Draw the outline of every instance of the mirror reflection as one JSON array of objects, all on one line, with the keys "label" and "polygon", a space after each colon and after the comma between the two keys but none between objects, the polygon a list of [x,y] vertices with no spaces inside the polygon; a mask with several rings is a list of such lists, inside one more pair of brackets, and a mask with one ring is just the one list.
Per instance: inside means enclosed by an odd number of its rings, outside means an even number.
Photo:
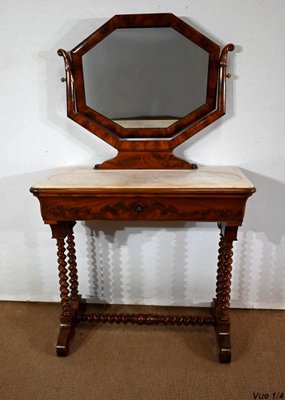
[{"label": "mirror reflection", "polygon": [[159,28],[118,28],[83,56],[83,63],[86,103],[89,107],[107,117],[122,126],[128,128],[165,128],[171,125],[181,118],[195,110],[206,102],[209,56],[207,52],[173,29],[167,27]]}]

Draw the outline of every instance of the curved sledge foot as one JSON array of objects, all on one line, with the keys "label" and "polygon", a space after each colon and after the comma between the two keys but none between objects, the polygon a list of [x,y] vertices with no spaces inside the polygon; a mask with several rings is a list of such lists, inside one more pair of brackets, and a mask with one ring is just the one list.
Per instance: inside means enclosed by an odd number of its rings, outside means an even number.
[{"label": "curved sledge foot", "polygon": [[217,333],[217,339],[219,351],[219,359],[220,363],[230,363],[231,361],[231,350],[230,335],[229,333],[225,333],[219,332],[221,333]]},{"label": "curved sledge foot", "polygon": [[75,323],[74,321],[70,323],[62,322],[60,324],[60,329],[56,346],[56,350],[57,356],[62,357],[64,357],[68,355],[69,351],[70,343],[74,335],[75,329]]},{"label": "curved sledge foot", "polygon": [[57,341],[56,350],[57,356],[64,357],[68,355],[69,351],[70,343],[75,333],[75,329],[77,325],[78,321],[77,320],[77,316],[79,312],[84,312],[86,308],[86,300],[81,298],[79,294],[78,299],[70,301],[71,317],[65,317],[60,318],[60,328],[58,337]]}]

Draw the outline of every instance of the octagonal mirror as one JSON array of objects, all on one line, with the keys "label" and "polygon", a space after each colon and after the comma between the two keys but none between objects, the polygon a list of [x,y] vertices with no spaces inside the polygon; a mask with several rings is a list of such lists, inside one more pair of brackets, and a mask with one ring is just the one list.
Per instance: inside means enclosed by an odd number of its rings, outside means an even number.
[{"label": "octagonal mirror", "polygon": [[220,46],[182,20],[171,14],[139,14],[137,15],[117,15],[83,41],[70,52],[60,49],[58,53],[64,57],[66,68],[67,98],[67,113],[69,117],[116,148],[120,152],[114,161],[103,163],[100,167],[107,168],[194,168],[191,163],[175,158],[172,153],[173,149],[224,114],[225,108],[225,80],[227,51],[233,49],[233,45],[227,45],[220,54]]},{"label": "octagonal mirror", "polygon": [[204,50],[173,29],[174,28],[118,28],[90,50],[83,57],[83,67],[84,87],[87,106],[125,128],[166,128],[205,104],[207,100],[207,82],[208,76],[209,54]]}]

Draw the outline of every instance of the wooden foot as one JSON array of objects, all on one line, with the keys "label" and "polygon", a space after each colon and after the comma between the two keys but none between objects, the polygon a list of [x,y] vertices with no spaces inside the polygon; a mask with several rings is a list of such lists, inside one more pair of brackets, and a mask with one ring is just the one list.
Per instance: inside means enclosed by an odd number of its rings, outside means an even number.
[{"label": "wooden foot", "polygon": [[214,297],[212,304],[211,313],[216,320],[215,325],[217,344],[218,345],[219,359],[220,363],[231,363],[231,351],[230,330],[230,320],[224,323],[218,320],[221,315],[221,311],[218,304],[216,299]]},{"label": "wooden foot", "polygon": [[68,355],[69,353],[70,344],[75,333],[75,329],[78,323],[78,314],[85,312],[86,308],[86,302],[84,298],[83,300],[79,294],[78,296],[78,301],[71,300],[70,305],[71,314],[72,314],[70,318],[60,318],[60,328],[56,346],[56,350],[57,356],[64,357]]},{"label": "wooden foot", "polygon": [[69,351],[70,343],[74,335],[75,331],[75,327],[76,325],[75,320],[67,322],[63,319],[61,319],[60,324],[60,328],[56,346],[56,350],[57,356],[64,357],[68,355]]},{"label": "wooden foot", "polygon": [[227,325],[222,327],[218,325],[216,327],[216,334],[217,342],[219,353],[219,359],[220,363],[230,363],[231,361],[231,351],[230,330],[230,324]]}]

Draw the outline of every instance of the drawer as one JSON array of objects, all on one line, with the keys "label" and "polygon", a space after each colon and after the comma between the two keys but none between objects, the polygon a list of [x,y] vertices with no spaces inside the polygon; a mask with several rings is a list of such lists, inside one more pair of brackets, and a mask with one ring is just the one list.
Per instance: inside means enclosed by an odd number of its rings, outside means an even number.
[{"label": "drawer", "polygon": [[164,220],[216,221],[242,221],[246,199],[242,196],[234,196],[230,197],[222,196],[201,196],[153,197],[73,197],[70,196],[57,198],[49,197],[41,200],[43,218],[47,221],[52,220],[60,221],[67,220]]}]

